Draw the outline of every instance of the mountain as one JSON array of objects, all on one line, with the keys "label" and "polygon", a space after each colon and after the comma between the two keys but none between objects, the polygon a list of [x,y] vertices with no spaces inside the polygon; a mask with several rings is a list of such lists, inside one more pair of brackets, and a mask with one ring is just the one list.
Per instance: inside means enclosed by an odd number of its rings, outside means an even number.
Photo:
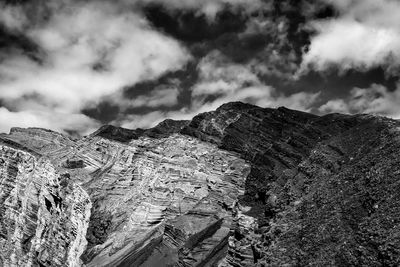
[{"label": "mountain", "polygon": [[190,121],[167,120],[151,129],[130,130],[108,125],[88,136],[78,139],[48,130],[36,128],[13,128],[10,133],[0,135],[0,266],[287,266],[400,266],[400,122],[379,116],[333,114],[318,116],[281,107],[277,109],[262,108],[239,102],[223,104],[216,111],[199,114]]}]

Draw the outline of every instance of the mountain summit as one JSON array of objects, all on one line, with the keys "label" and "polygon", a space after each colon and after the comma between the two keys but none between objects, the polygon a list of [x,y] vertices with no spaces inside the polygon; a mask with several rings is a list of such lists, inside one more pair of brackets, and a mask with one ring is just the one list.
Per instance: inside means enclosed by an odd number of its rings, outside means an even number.
[{"label": "mountain summit", "polygon": [[108,125],[88,136],[76,139],[48,130],[36,128],[13,128],[10,133],[0,135],[0,266],[275,266],[400,266],[400,156],[400,122],[379,116],[333,114],[318,116],[281,107],[277,109],[262,108],[239,102],[223,104],[216,111],[199,114],[190,121],[166,120],[154,128],[130,130]]}]

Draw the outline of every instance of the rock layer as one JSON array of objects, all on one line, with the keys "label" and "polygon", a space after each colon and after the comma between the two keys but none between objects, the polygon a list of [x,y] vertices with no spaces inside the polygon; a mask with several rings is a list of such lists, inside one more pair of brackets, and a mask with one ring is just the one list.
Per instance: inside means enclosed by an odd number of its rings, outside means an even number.
[{"label": "rock layer", "polygon": [[223,266],[398,266],[400,257],[400,243],[397,218],[400,211],[400,193],[398,183],[400,169],[398,153],[400,147],[399,138],[400,123],[394,120],[370,115],[353,115],[330,114],[321,117],[284,108],[272,109],[265,109],[241,103],[230,103],[222,106],[214,112],[199,114],[182,132],[216,144],[221,148],[240,153],[243,158],[251,162],[252,170],[246,182],[246,194],[240,198],[240,204],[252,207],[243,218],[240,213],[236,218],[235,234],[230,237],[229,250]]},{"label": "rock layer", "polygon": [[399,237],[400,195],[398,176],[400,169],[397,154],[400,148],[399,121],[368,115],[348,115],[334,114],[319,116],[282,108],[267,109],[236,102],[223,105],[215,111],[201,114],[188,121],[165,121],[154,128],[130,130],[107,125],[87,137],[75,139],[51,131],[34,128],[25,129],[15,128],[7,135],[1,135],[0,176],[0,265],[11,266],[259,266],[400,266],[400,241]]},{"label": "rock layer", "polygon": [[[234,154],[220,150],[209,144],[181,135],[173,135],[167,138],[154,139],[146,137],[131,141],[127,146],[109,140],[93,138],[91,145],[80,151],[80,156],[88,158],[99,147],[114,147],[115,154],[104,162],[102,167],[91,174],[96,177],[83,185],[90,194],[93,204],[91,220],[88,231],[88,248],[83,258],[87,266],[138,266],[145,261],[150,251],[157,246],[167,247],[168,251],[176,251],[176,256],[179,249],[184,248],[193,253],[202,240],[213,234],[222,222],[230,217],[230,208],[244,191],[245,178],[250,168],[244,161]],[[172,264],[180,261],[183,256],[169,259]]]},{"label": "rock layer", "polygon": [[[83,254],[76,257],[86,266],[158,266],[162,263],[173,265],[192,266],[215,263],[223,257],[226,250],[232,217],[232,211],[237,202],[238,196],[244,193],[245,180],[251,167],[235,153],[220,150],[215,145],[200,141],[194,138],[162,130],[156,127],[128,141],[128,138],[115,138],[114,134],[104,137],[103,129],[81,140],[61,143],[53,149],[47,149],[46,154],[56,171],[69,177],[89,194],[91,207],[89,224],[85,230],[87,232],[84,242],[88,243]],[[20,132],[44,131],[37,129],[21,130],[17,133],[13,130],[10,135],[2,136],[4,140],[20,141]],[[41,142],[35,141],[31,149],[36,151],[39,158],[47,139],[53,139],[46,136]],[[59,228],[67,235],[70,230]],[[176,132],[182,127],[177,127]]]},{"label": "rock layer", "polygon": [[8,145],[0,144],[0,265],[5,266],[81,266],[79,258],[86,246],[86,231],[88,226],[91,204],[88,194],[80,186],[73,183],[67,175],[60,175],[47,159],[20,149],[13,148],[8,141]]}]

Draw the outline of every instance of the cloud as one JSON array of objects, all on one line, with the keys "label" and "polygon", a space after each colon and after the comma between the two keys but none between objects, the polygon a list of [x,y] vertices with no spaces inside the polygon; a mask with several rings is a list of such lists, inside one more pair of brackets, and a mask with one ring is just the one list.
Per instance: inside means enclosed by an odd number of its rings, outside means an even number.
[{"label": "cloud", "polygon": [[350,105],[343,99],[332,99],[334,100],[330,100],[321,106],[319,108],[320,111],[324,113],[350,113]]},{"label": "cloud", "polygon": [[[303,92],[290,95],[286,95],[278,91],[273,87],[264,84],[252,70],[251,65],[245,65],[233,63],[219,52],[213,51],[207,57],[203,58],[199,65],[200,81],[193,87],[192,94],[192,105],[202,111],[208,111],[216,108],[224,103],[232,101],[241,101],[265,107],[276,107],[284,105],[290,108],[295,108],[301,110],[307,111],[318,97],[320,93],[309,93]],[[211,97],[212,101],[208,101]]]},{"label": "cloud", "polygon": [[[11,55],[0,63],[0,97],[6,106],[12,108],[13,112],[25,111],[28,106],[36,105],[43,112],[65,114],[78,114],[86,106],[101,100],[104,96],[117,93],[125,86],[131,85],[140,81],[154,79],[166,72],[181,68],[191,57],[188,51],[178,42],[153,29],[141,15],[108,2],[99,1],[87,2],[71,2],[67,5],[55,5],[53,12],[45,22],[34,23],[23,33],[39,45],[44,52],[45,56],[39,64],[23,54]],[[151,99],[150,105],[157,105],[155,99]],[[56,124],[47,128],[55,129],[60,126]],[[0,125],[7,119],[0,117]],[[141,100],[137,100],[133,105],[137,105]],[[31,126],[35,126],[36,122],[32,121]],[[174,100],[168,99],[170,105]]]},{"label": "cloud", "polygon": [[[309,84],[302,80],[297,85],[293,77],[302,56],[301,75],[310,70],[324,71],[334,66],[343,71],[351,69],[364,70],[383,65],[389,73],[394,74],[400,60],[400,22],[397,16],[400,4],[395,1],[377,0],[352,1],[348,0],[322,0],[315,3],[307,0],[299,2],[283,1],[272,5],[273,1],[248,0],[148,0],[86,1],[74,0],[50,1],[36,0],[22,5],[0,5],[0,23],[6,32],[37,45],[28,55],[24,47],[1,52],[0,67],[0,102],[3,107],[0,116],[0,127],[10,124],[5,121],[11,118],[22,118],[22,114],[32,119],[23,123],[34,125],[40,120],[48,128],[59,130],[69,130],[73,124],[83,132],[85,122],[89,128],[97,122],[81,113],[108,122],[116,118],[115,124],[135,127],[150,127],[164,118],[189,119],[198,113],[213,110],[225,102],[242,101],[266,107],[284,106],[309,112],[324,95],[307,88],[299,92]],[[350,98],[334,99],[326,103],[320,110],[344,110],[352,113],[356,104]],[[337,8],[328,18],[318,19],[326,4]],[[311,37],[309,47],[302,52],[301,47],[308,43],[309,31],[314,33]],[[57,121],[51,120],[47,114],[56,114]],[[146,115],[128,114],[135,111]],[[367,82],[357,86],[368,87]],[[61,119],[63,114],[69,118]]]},{"label": "cloud", "polygon": [[7,5],[3,3],[0,3],[0,24],[4,25],[7,29],[20,31],[25,26],[26,26],[28,20],[25,14],[21,8],[20,6],[15,6]]},{"label": "cloud", "polygon": [[320,96],[320,92],[313,93],[307,92],[299,92],[287,96],[283,95],[282,94],[277,97],[276,98],[274,102],[277,103],[273,106],[284,106],[293,109],[307,112],[311,112],[311,110],[316,101],[318,100]]},{"label": "cloud", "polygon": [[139,0],[134,3],[136,4],[147,5],[152,4],[156,4],[164,6],[167,10],[185,10],[196,11],[199,15],[204,13],[211,23],[215,18],[217,13],[222,10],[228,6],[235,8],[240,8],[249,12],[252,12],[257,10],[266,5],[262,0],[250,0],[252,1],[244,0],[186,0],[171,0],[167,1],[161,0]]},{"label": "cloud", "polygon": [[113,124],[128,128],[148,128],[154,126],[166,118],[170,118],[178,120],[189,120],[199,113],[206,112],[214,110],[226,102],[236,101],[240,101],[257,105],[264,107],[275,107],[284,106],[295,109],[306,111],[310,111],[317,100],[320,94],[303,92],[287,95],[279,92],[273,87],[263,84],[252,70],[249,65],[236,64],[231,61],[219,51],[212,51],[205,57],[200,62],[198,66],[199,76],[198,82],[191,88],[192,94],[191,105],[180,110],[164,111],[153,111],[140,116],[134,114],[121,116],[111,123]]},{"label": "cloud", "polygon": [[155,88],[149,93],[144,95],[140,95],[132,99],[129,99],[124,96],[122,92],[118,92],[118,93],[104,98],[109,102],[119,106],[119,108],[123,111],[129,108],[133,108],[146,107],[150,108],[171,107],[178,104],[178,97],[180,93],[178,87],[164,86],[159,86]]},{"label": "cloud", "polygon": [[396,90],[392,92],[388,91],[383,85],[374,84],[369,88],[353,88],[350,93],[350,96],[345,99],[334,99],[329,101],[320,107],[319,110],[324,113],[336,112],[345,113],[367,113],[385,115],[396,119],[400,119],[400,112],[399,108],[400,100],[400,91]]},{"label": "cloud", "polygon": [[314,22],[313,27],[318,33],[312,40],[308,51],[303,58],[303,67],[310,67],[320,71],[325,70],[333,66],[337,66],[342,70],[348,70],[353,68],[366,69],[392,63],[398,64],[398,60],[400,60],[400,32],[394,29],[371,26],[349,19],[342,19],[337,21]]},{"label": "cloud", "polygon": [[326,70],[333,66],[345,71],[352,68],[364,70],[379,66],[383,66],[390,72],[399,67],[400,57],[400,18],[398,15],[400,11],[400,2],[388,0],[369,0],[357,1],[343,0],[339,1],[325,0],[325,2],[335,6],[339,13],[338,17],[326,20],[316,20],[309,23],[308,27],[316,32],[312,38],[307,52],[304,52],[302,66],[300,72],[307,72],[308,69],[314,69],[320,71]]},{"label": "cloud", "polygon": [[155,112],[151,112],[144,115],[138,115],[132,114],[125,117],[120,121],[118,123],[121,127],[130,129],[143,128],[150,128],[155,126],[160,122],[166,118],[166,114],[160,111],[153,111]]},{"label": "cloud", "polygon": [[94,120],[82,114],[68,114],[55,112],[51,113],[44,111],[32,110],[28,110],[13,112],[4,107],[0,107],[0,116],[1,120],[0,127],[0,132],[8,132],[11,127],[37,127],[56,130],[54,131],[65,132],[70,131],[74,132],[76,131],[82,134],[88,134],[97,129],[100,125]]}]

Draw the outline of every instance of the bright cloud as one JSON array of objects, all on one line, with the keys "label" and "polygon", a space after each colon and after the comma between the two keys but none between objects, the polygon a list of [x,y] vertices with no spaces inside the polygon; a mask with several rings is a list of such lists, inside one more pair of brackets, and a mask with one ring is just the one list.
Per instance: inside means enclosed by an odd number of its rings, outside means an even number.
[{"label": "bright cloud", "polygon": [[319,108],[321,112],[328,113],[332,112],[349,113],[368,113],[385,115],[396,119],[400,119],[400,111],[398,107],[400,102],[400,91],[396,90],[392,92],[388,91],[384,86],[375,84],[368,88],[356,88],[352,89],[348,98],[344,99],[338,99],[330,100]]},{"label": "bright cloud", "polygon": [[327,69],[333,65],[340,66],[340,69],[347,70],[353,68],[360,68],[365,69],[382,65],[392,60],[396,61],[400,60],[400,32],[394,29],[383,28],[368,26],[356,21],[343,19],[339,21],[330,21],[315,23],[314,27],[319,33],[313,38],[308,51],[303,58],[303,66],[311,65],[314,69],[321,70]]},{"label": "bright cloud", "polygon": [[21,30],[27,23],[27,19],[25,14],[21,8],[15,6],[11,6],[3,4],[0,3],[0,23],[4,25],[7,29],[12,30]]},{"label": "bright cloud", "polygon": [[311,39],[311,43],[308,50],[303,56],[303,60],[301,72],[307,71],[310,68],[321,71],[329,68],[335,66],[342,70],[347,70],[351,68],[362,69],[366,69],[379,66],[383,66],[389,70],[399,67],[400,57],[400,20],[398,15],[400,11],[400,2],[388,0],[358,0],[356,1],[344,0],[339,1],[325,0],[336,7],[340,13],[339,17],[327,20],[317,20],[309,23],[309,27],[316,31],[315,36]]},{"label": "bright cloud", "polygon": [[0,132],[6,132],[13,127],[21,127],[25,128],[30,127],[37,127],[56,130],[60,132],[69,131],[78,132],[82,134],[88,134],[97,129],[100,125],[92,119],[82,114],[72,114],[58,113],[56,112],[50,113],[46,111],[28,110],[12,112],[3,107],[0,107],[0,116],[1,120],[0,127]]},{"label": "bright cloud", "polygon": [[[57,12],[53,13],[48,21],[29,28],[25,34],[35,41],[44,51],[45,55],[43,63],[38,63],[23,55],[12,55],[0,64],[0,98],[7,104],[19,111],[28,112],[27,107],[31,105],[32,99],[25,96],[36,95],[42,110],[47,108],[48,113],[56,112],[67,114],[76,114],[89,103],[95,103],[103,97],[118,92],[122,87],[134,84],[140,81],[156,78],[167,71],[179,69],[190,59],[189,53],[176,41],[152,29],[141,16],[128,10],[121,10],[111,3],[98,1],[85,3],[81,2],[68,5],[68,7],[58,6]],[[7,118],[0,118],[0,124]],[[38,126],[32,121],[32,126]]]}]

